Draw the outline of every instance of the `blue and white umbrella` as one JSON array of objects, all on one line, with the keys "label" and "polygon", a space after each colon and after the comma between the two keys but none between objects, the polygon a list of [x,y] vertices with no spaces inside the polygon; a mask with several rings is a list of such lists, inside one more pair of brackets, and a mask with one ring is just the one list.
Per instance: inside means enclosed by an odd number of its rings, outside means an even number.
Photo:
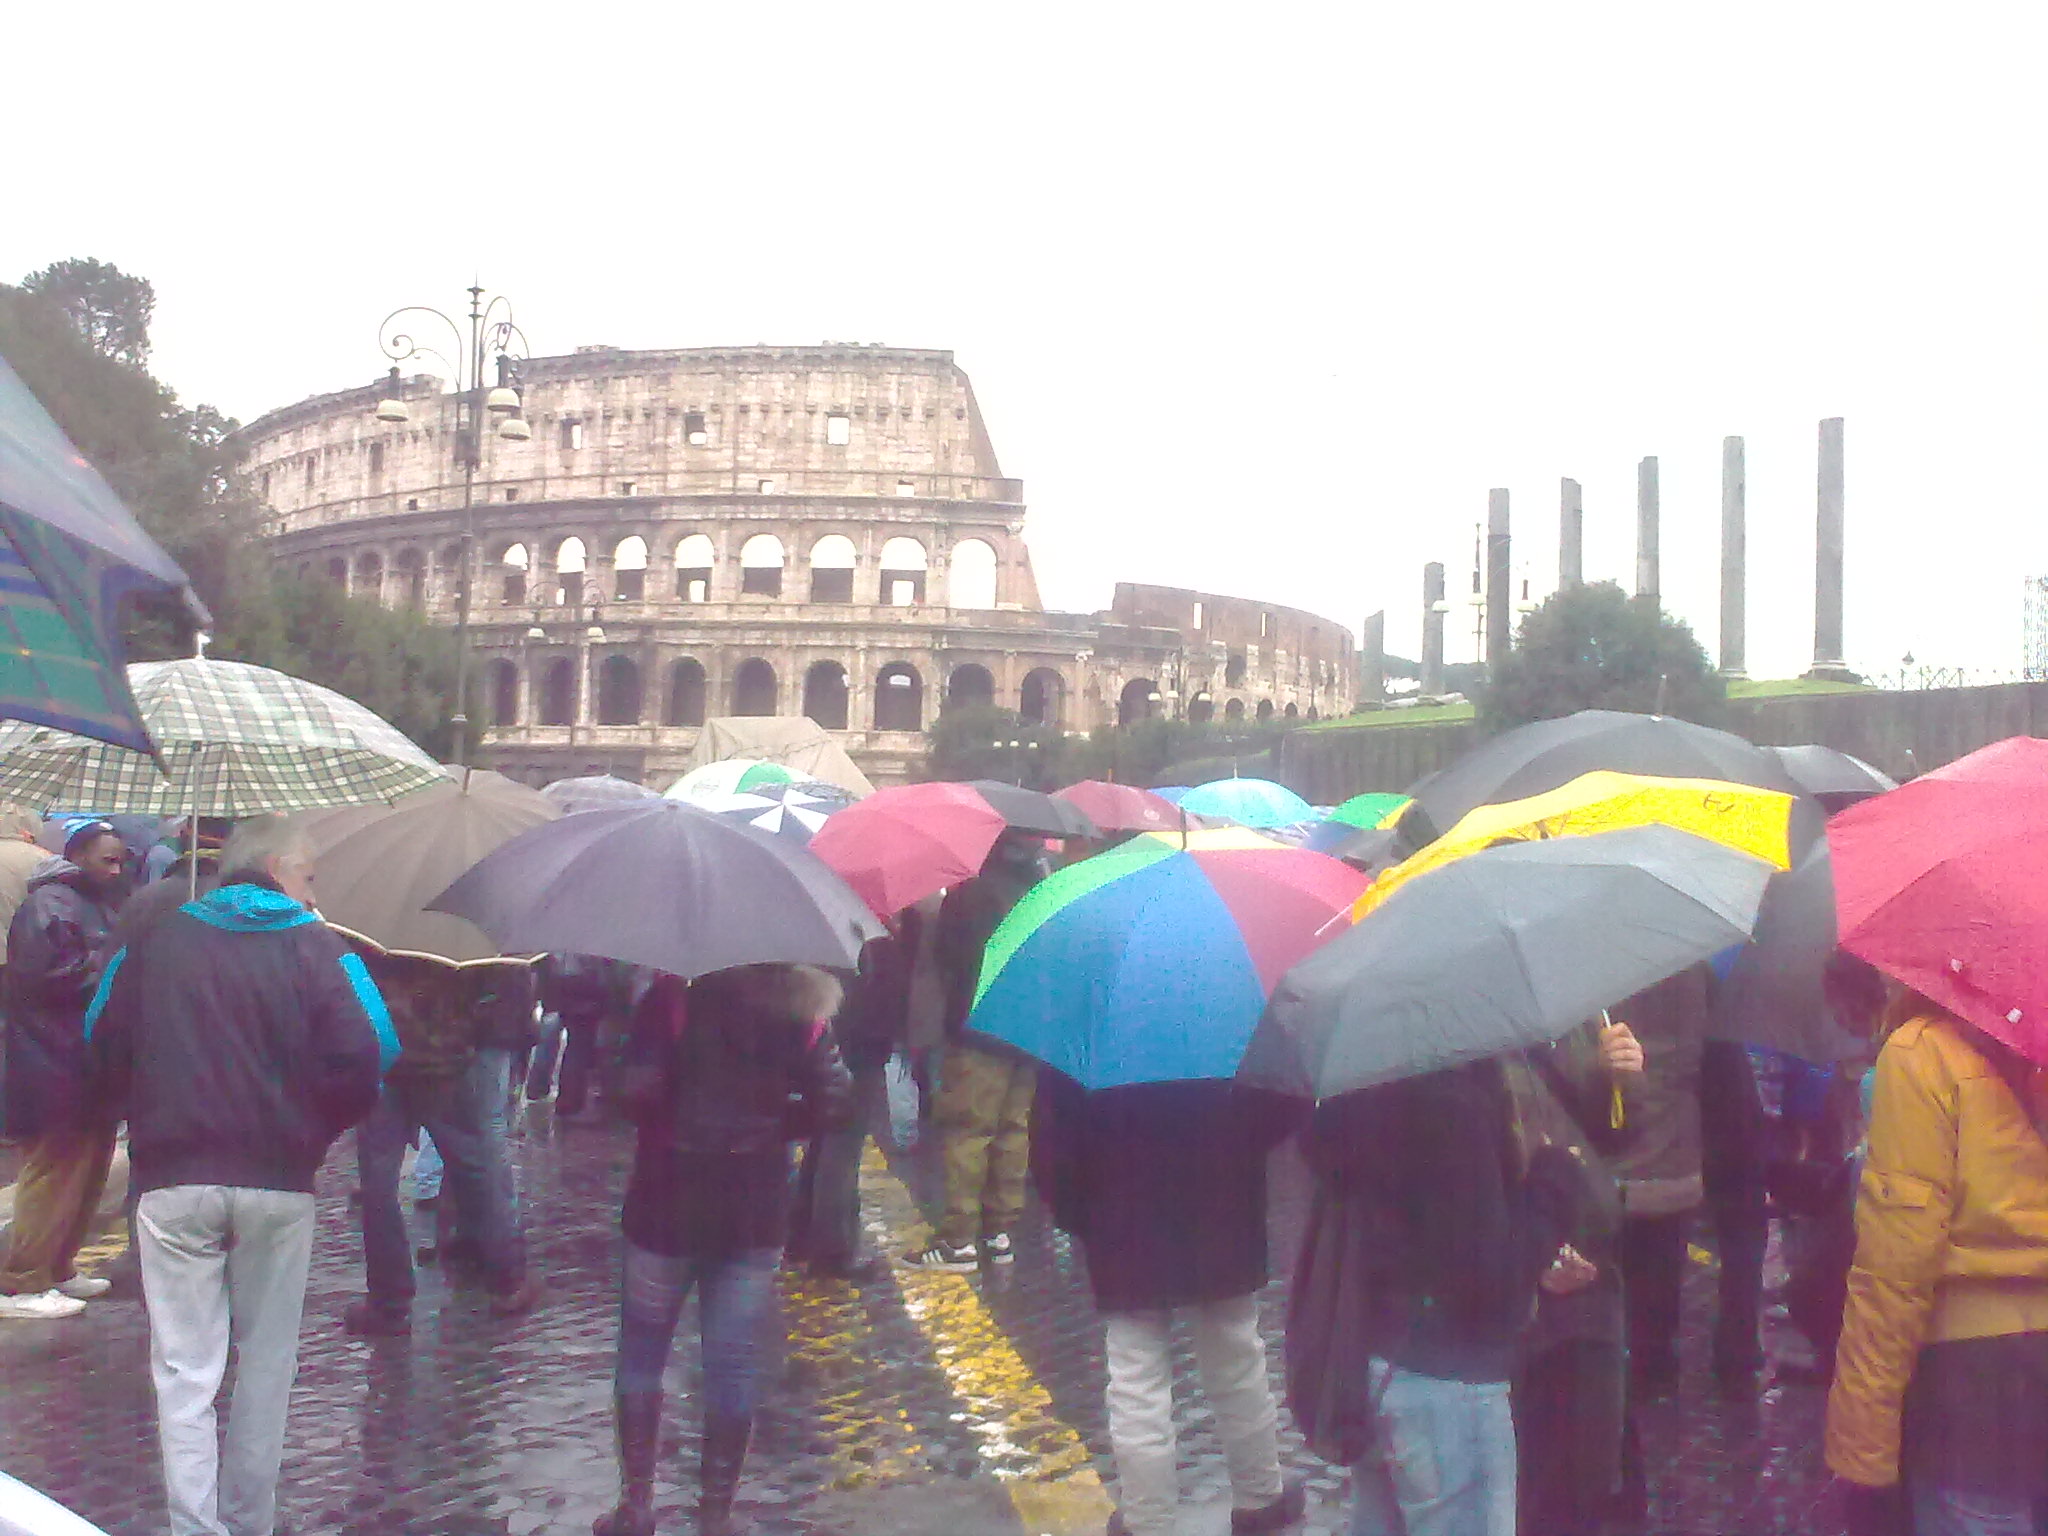
[{"label": "blue and white umbrella", "polygon": [[816,780],[792,783],[764,784],[748,790],[696,797],[689,803],[712,814],[806,843],[830,816],[852,804],[854,797],[836,787]]}]

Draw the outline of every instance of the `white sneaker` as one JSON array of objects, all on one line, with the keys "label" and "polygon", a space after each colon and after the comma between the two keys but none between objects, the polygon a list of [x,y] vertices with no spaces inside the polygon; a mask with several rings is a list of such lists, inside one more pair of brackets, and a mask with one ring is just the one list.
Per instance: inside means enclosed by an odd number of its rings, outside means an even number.
[{"label": "white sneaker", "polygon": [[81,1301],[93,1299],[107,1294],[111,1288],[111,1282],[107,1279],[81,1274],[76,1274],[59,1284],[55,1289],[64,1296]]},{"label": "white sneaker", "polygon": [[19,1295],[0,1295],[0,1319],[53,1320],[77,1315],[86,1309],[82,1301],[63,1295],[54,1289],[40,1293]]}]

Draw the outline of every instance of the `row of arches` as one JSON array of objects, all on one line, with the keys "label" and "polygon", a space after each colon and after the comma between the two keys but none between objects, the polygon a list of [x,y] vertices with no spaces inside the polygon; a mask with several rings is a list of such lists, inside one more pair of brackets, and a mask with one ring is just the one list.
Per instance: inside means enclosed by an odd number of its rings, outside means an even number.
[{"label": "row of arches", "polygon": [[[681,657],[668,665],[656,710],[650,710],[640,662],[616,652],[599,660],[591,671],[592,705],[589,724],[624,727],[650,723],[681,727],[701,726],[712,709],[712,683],[702,661]],[[891,662],[874,673],[870,719],[862,728],[853,724],[853,689],[844,664],[824,659],[810,665],[803,674],[800,712],[828,729],[868,728],[879,731],[923,731],[927,722],[927,684],[912,662]],[[573,656],[555,656],[543,660],[534,676],[530,710],[522,707],[521,664],[501,657],[489,662],[486,677],[491,723],[499,728],[523,726],[560,727],[581,723],[580,664]],[[778,713],[780,682],[774,666],[762,657],[749,657],[738,663],[725,687],[722,714],[767,717]],[[1027,673],[1020,685],[1019,714],[1031,723],[1059,726],[1064,707],[1065,683],[1057,671],[1043,667]],[[948,709],[990,706],[995,701],[996,681],[987,667],[970,662],[954,668],[946,679],[942,706]]]},{"label": "row of arches", "polygon": [[[658,595],[650,585],[651,553],[645,537],[630,534],[615,546],[610,557],[616,601],[642,601],[665,594],[685,602],[710,601],[718,554],[710,536],[696,532],[677,542],[669,563],[673,573],[671,593]],[[555,579],[552,592],[533,592],[535,553],[526,543],[512,542],[494,560],[501,602],[517,605],[536,601],[570,604],[582,602],[591,558],[588,544],[573,534],[557,542],[547,563]],[[929,553],[919,539],[898,535],[883,542],[877,563],[879,602],[889,606],[912,606],[928,601]],[[949,607],[986,610],[996,605],[998,558],[995,548],[985,540],[970,538],[951,546],[946,574]],[[815,602],[853,602],[860,552],[851,537],[829,533],[814,541],[808,553],[808,600]],[[740,595],[784,597],[791,563],[788,547],[776,533],[759,533],[745,540],[738,557]]]},{"label": "row of arches", "polygon": [[[1156,682],[1150,678],[1137,678],[1126,682],[1118,698],[1118,724],[1127,726],[1162,714],[1162,698]],[[1189,701],[1187,719],[1194,724],[1209,724],[1217,719],[1216,703],[1210,693],[1202,690]],[[1221,718],[1228,724],[1242,723],[1248,717],[1247,703],[1242,697],[1232,697],[1225,702]],[[1270,698],[1258,702],[1250,711],[1250,717],[1261,725],[1276,718],[1276,709]],[[1289,720],[1300,718],[1298,706],[1290,701],[1278,715]],[[1307,718],[1318,719],[1318,711],[1311,707]]]}]

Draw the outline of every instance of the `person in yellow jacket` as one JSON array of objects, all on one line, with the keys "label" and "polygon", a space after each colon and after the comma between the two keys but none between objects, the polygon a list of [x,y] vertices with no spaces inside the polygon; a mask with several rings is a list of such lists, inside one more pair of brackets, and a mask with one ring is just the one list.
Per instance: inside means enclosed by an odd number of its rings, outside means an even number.
[{"label": "person in yellow jacket", "polygon": [[1857,1208],[1857,1246],[1827,1417],[1826,1461],[1847,1485],[1850,1535],[2031,1536],[2048,1510],[2048,1074],[1922,997],[1907,993],[1888,1011],[1893,1027],[1874,1067],[1867,1154]]}]

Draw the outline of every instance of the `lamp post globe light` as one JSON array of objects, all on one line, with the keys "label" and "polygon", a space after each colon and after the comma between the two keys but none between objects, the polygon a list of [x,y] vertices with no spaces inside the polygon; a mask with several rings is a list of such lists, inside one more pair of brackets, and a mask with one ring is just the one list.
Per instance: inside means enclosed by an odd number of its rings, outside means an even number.
[{"label": "lamp post globe light", "polygon": [[[385,390],[372,412],[376,420],[389,424],[406,424],[412,415],[403,394],[399,364],[420,357],[434,357],[453,374],[456,409],[454,451],[464,481],[457,578],[456,667],[450,721],[452,762],[459,767],[467,760],[469,635],[475,541],[475,482],[483,462],[486,430],[508,442],[528,442],[532,431],[522,416],[515,364],[531,355],[525,335],[513,320],[511,302],[502,295],[487,298],[481,285],[470,286],[466,325],[432,306],[406,305],[386,316],[379,326],[379,344],[390,363]],[[410,329],[418,315],[444,324],[454,343],[454,356],[418,340]],[[486,359],[494,359],[492,378],[486,381]]]}]

